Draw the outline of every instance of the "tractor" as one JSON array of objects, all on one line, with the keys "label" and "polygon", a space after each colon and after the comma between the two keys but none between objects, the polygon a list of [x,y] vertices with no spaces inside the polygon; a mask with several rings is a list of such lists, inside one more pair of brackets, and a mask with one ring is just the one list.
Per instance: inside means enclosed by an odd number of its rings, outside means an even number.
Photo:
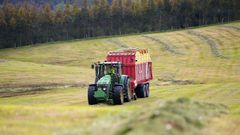
[{"label": "tractor", "polygon": [[92,65],[92,68],[95,68],[95,73],[96,77],[95,82],[94,84],[90,84],[88,88],[88,101],[89,105],[99,104],[97,103],[103,102],[116,105],[120,105],[124,103],[124,102],[128,102],[134,98],[133,93],[130,87],[130,81],[131,81],[128,75],[122,74],[122,68],[124,65],[120,62],[108,62],[104,61],[106,62],[99,62]]}]

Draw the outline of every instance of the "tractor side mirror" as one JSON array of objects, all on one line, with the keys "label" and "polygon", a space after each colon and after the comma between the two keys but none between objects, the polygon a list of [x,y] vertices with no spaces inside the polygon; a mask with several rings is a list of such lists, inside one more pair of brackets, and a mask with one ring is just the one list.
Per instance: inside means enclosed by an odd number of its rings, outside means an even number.
[{"label": "tractor side mirror", "polygon": [[91,67],[91,69],[94,69],[94,64],[92,64]]}]

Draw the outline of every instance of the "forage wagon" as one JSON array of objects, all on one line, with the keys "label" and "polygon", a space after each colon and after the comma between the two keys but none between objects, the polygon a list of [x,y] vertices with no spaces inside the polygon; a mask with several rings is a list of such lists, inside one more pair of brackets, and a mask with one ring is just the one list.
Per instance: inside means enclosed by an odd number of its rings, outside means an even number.
[{"label": "forage wagon", "polygon": [[149,52],[147,49],[124,49],[126,50],[114,51],[109,51],[105,61],[96,63],[91,67],[95,68],[95,74],[96,76],[94,84],[90,84],[88,88],[88,103],[91,105],[96,104],[100,102],[104,102],[112,104],[123,104],[124,102],[128,102],[134,99],[140,98],[144,98],[149,96],[149,81],[153,79],[152,72],[152,64]]}]

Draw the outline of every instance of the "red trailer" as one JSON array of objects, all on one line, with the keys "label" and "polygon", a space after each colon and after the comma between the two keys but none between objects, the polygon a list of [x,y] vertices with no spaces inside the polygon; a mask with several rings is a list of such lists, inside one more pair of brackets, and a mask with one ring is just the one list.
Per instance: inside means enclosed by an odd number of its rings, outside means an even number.
[{"label": "red trailer", "polygon": [[127,75],[130,77],[131,81],[131,90],[134,92],[132,93],[136,93],[136,96],[141,98],[148,97],[149,95],[149,81],[153,79],[152,72],[152,64],[151,60],[150,55],[147,49],[125,49],[127,50],[113,51],[108,53],[107,57],[107,61],[110,62],[121,62],[123,65],[122,69],[122,73]]}]

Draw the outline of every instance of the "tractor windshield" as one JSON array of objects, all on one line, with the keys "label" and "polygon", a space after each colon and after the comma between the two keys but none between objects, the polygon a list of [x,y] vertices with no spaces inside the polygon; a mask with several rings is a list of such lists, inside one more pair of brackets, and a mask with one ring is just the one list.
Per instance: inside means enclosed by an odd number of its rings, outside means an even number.
[{"label": "tractor windshield", "polygon": [[105,74],[104,72],[105,76],[107,74],[113,74],[117,73],[118,69],[115,67],[111,65],[112,66],[106,65],[105,66],[105,71],[104,69]]}]

